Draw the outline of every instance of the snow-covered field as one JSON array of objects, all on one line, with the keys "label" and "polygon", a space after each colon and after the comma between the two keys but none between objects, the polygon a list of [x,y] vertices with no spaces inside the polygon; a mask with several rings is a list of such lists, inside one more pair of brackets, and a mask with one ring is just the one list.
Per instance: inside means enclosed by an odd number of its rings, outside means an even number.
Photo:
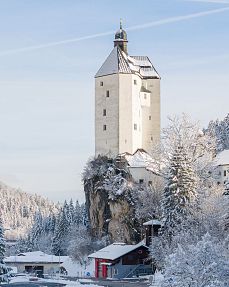
[{"label": "snow-covered field", "polygon": [[[78,281],[74,281],[59,279],[40,279],[39,277],[38,281],[40,282],[55,283],[59,283],[66,284],[66,287],[70,286],[75,287],[73,286],[79,287],[77,286],[92,287],[97,287],[99,286],[92,283],[94,282],[90,279],[79,279]],[[24,275],[26,276],[15,277],[9,282],[11,283],[17,283],[30,282],[31,277]],[[84,283],[82,286],[81,282]]]}]

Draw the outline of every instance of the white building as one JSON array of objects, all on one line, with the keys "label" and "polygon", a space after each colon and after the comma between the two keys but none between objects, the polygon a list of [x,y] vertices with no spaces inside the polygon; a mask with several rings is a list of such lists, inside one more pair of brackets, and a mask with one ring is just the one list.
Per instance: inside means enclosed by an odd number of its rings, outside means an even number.
[{"label": "white building", "polygon": [[218,167],[218,175],[219,175],[218,179],[218,183],[221,184],[227,184],[225,183],[229,182],[229,150],[225,150],[223,151],[217,155],[216,159],[216,163]]},{"label": "white building", "polygon": [[150,185],[157,180],[157,175],[160,174],[159,166],[155,164],[151,155],[146,152],[146,151],[142,149],[139,149],[132,155],[128,153],[120,154],[119,158],[122,158],[122,161],[125,160],[125,162],[134,182],[141,184]]},{"label": "white building", "polygon": [[95,76],[95,150],[96,156],[100,154],[111,156],[116,156],[121,153],[127,152],[133,154],[137,149],[141,148],[150,152],[153,142],[159,141],[160,133],[160,77],[153,65],[147,56],[129,56],[127,50],[127,35],[120,23],[120,28],[115,35],[114,45],[113,49]]},{"label": "white building", "polygon": [[59,272],[61,266],[59,265],[69,258],[68,256],[58,256],[45,254],[44,252],[39,251],[35,251],[33,252],[27,252],[18,254],[18,255],[6,257],[4,260],[7,266],[9,267],[16,268],[18,273],[23,273],[21,272],[30,273],[35,273],[38,275],[49,274],[53,274],[57,272]]}]

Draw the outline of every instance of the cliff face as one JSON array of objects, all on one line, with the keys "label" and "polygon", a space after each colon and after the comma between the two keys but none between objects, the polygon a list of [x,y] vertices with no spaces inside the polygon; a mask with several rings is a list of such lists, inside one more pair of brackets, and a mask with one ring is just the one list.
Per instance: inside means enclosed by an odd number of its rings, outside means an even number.
[{"label": "cliff face", "polygon": [[104,162],[99,161],[98,165],[93,163],[93,173],[90,169],[85,172],[84,177],[84,188],[86,200],[86,205],[91,235],[96,238],[100,239],[104,236],[108,236],[111,242],[120,241],[118,242],[134,243],[140,241],[140,232],[135,217],[135,210],[134,208],[132,191],[129,187],[128,180],[129,175],[123,170],[119,170],[113,162],[107,162],[107,158],[104,158]]},{"label": "cliff face", "polygon": [[93,180],[88,181],[90,182],[85,183],[84,188],[86,200],[86,207],[89,223],[91,235],[96,238],[100,239],[108,234],[108,221],[110,217],[110,212],[108,202],[108,194],[103,190],[96,190],[96,188],[94,184],[93,185]]},{"label": "cliff face", "polygon": [[136,220],[133,219],[135,215],[135,212],[133,206],[131,206],[129,202],[123,198],[121,200],[121,198],[115,201],[109,202],[109,204],[111,215],[111,219],[108,226],[108,231],[111,236],[113,242],[114,241],[119,241],[129,243],[135,243],[139,241],[139,233],[136,232]]}]

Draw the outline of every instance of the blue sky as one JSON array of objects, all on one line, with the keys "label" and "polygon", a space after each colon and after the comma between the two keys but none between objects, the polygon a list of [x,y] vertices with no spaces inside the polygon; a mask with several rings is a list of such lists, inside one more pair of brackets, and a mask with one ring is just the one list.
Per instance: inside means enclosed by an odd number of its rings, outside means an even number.
[{"label": "blue sky", "polygon": [[[228,111],[229,101],[229,39],[228,35],[229,19],[229,0],[196,1],[160,0],[125,1],[97,0],[70,0],[40,1],[30,0],[0,0],[0,166],[0,180],[15,187],[19,187],[28,192],[41,194],[57,201],[71,198],[83,200],[83,188],[81,182],[81,173],[86,161],[94,153],[94,75],[110,52],[113,46],[113,31],[117,30],[120,18],[123,18],[123,24],[127,29],[129,42],[128,49],[130,55],[148,55],[161,75],[162,123],[165,127],[167,116],[185,112],[204,126],[212,119],[222,119]],[[208,15],[196,14],[212,10],[216,11]],[[177,16],[197,15],[180,19]],[[78,39],[93,36],[89,39]],[[95,35],[101,33],[106,35]]]}]

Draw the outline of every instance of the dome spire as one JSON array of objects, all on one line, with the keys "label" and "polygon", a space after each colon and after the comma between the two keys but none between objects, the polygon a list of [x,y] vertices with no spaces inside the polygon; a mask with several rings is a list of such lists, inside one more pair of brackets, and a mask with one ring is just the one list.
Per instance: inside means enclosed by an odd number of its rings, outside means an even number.
[{"label": "dome spire", "polygon": [[120,49],[127,54],[127,42],[128,44],[127,38],[127,34],[125,30],[123,30],[122,25],[122,20],[120,17],[120,27],[118,31],[117,31],[115,35],[114,46],[119,46]]},{"label": "dome spire", "polygon": [[120,18],[120,30],[122,30],[122,18]]}]

